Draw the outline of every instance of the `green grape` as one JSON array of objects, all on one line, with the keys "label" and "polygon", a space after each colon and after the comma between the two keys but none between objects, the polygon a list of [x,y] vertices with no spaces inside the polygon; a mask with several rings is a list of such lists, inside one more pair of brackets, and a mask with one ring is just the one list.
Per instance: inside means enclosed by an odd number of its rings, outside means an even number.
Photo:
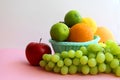
[{"label": "green grape", "polygon": [[114,73],[115,75],[116,69],[117,68],[111,68],[113,74]]},{"label": "green grape", "polygon": [[75,51],[73,50],[69,50],[68,53],[68,57],[70,58],[74,58],[75,56]]},{"label": "green grape", "polygon": [[89,53],[88,56],[89,60],[91,58],[95,58],[96,56],[96,54],[94,53]]},{"label": "green grape", "polygon": [[51,56],[53,55],[50,54],[45,54],[42,56],[43,60],[48,61],[52,60],[51,59]]},{"label": "green grape", "polygon": [[115,67],[119,66],[119,60],[117,59],[113,59],[110,63],[110,67],[113,68],[117,68]]},{"label": "green grape", "polygon": [[105,72],[106,68],[106,64],[104,63],[100,63],[98,66],[99,73],[100,72]]},{"label": "green grape", "polygon": [[75,57],[80,58],[81,58],[81,57],[83,54],[81,50],[77,50],[75,53]]},{"label": "green grape", "polygon": [[110,48],[107,46],[104,48],[105,52],[111,52]]},{"label": "green grape", "polygon": [[98,69],[96,65],[95,67],[91,67],[90,70],[90,74],[95,75],[98,73]]},{"label": "green grape", "polygon": [[80,73],[81,72],[82,64],[79,64],[78,66],[78,70],[76,70]]},{"label": "green grape", "polygon": [[105,60],[105,54],[102,52],[98,52],[96,57],[96,61],[99,63],[103,63]]},{"label": "green grape", "polygon": [[55,53],[55,55],[57,55],[61,57],[61,54],[59,53]]},{"label": "green grape", "polygon": [[83,65],[87,64],[88,61],[88,57],[86,56],[82,56],[80,59],[80,63]]},{"label": "green grape", "polygon": [[74,58],[73,61],[74,66],[75,65],[79,65],[80,61],[80,59],[78,58]]},{"label": "green grape", "polygon": [[52,71],[52,67],[51,69],[47,64],[45,67],[46,72],[47,71]]},{"label": "green grape", "polygon": [[83,65],[81,69],[81,72],[86,75],[87,74],[89,74],[90,70],[89,66],[87,65]]},{"label": "green grape", "polygon": [[115,74],[116,76],[120,77],[120,67],[119,65],[116,69]]},{"label": "green grape", "polygon": [[39,63],[39,64],[41,67],[45,67],[47,64],[48,63],[44,60],[41,60]]},{"label": "green grape", "polygon": [[118,44],[114,41],[112,40],[107,40],[105,43],[108,47],[115,46]]},{"label": "green grape", "polygon": [[49,68],[54,68],[55,64],[54,62],[50,61],[48,63]]},{"label": "green grape", "polygon": [[111,71],[111,67],[107,64],[106,63],[106,68],[105,73],[110,73]]},{"label": "green grape", "polygon": [[60,67],[56,66],[55,66],[53,70],[55,73],[59,73],[61,69]]},{"label": "green grape", "polygon": [[83,53],[83,55],[87,55],[88,52],[86,47],[84,46],[83,45],[80,49]]},{"label": "green grape", "polygon": [[106,47],[106,44],[102,42],[100,42],[99,45],[104,48]]},{"label": "green grape", "polygon": [[72,65],[72,60],[70,58],[66,58],[64,59],[64,63],[67,67],[68,66]]},{"label": "green grape", "polygon": [[57,63],[57,66],[60,67],[64,66],[64,61],[63,60],[59,60]]},{"label": "green grape", "polygon": [[68,67],[67,66],[63,66],[62,68],[61,66],[61,71],[60,71],[62,75],[64,75],[68,74]]},{"label": "green grape", "polygon": [[118,45],[115,41],[109,40],[105,42],[107,43],[106,44],[109,49],[110,47],[110,52],[115,55],[120,54],[120,46],[118,46]]},{"label": "green grape", "polygon": [[118,54],[117,57],[120,61],[120,54]]},{"label": "green grape", "polygon": [[56,62],[60,60],[60,56],[59,56],[55,54],[53,56],[52,54],[51,61],[52,61],[56,63]]},{"label": "green grape", "polygon": [[42,59],[45,60],[46,60],[48,54],[43,54]]},{"label": "green grape", "polygon": [[74,74],[77,73],[77,66],[73,65],[70,65],[68,69],[68,70],[70,74]]},{"label": "green grape", "polygon": [[89,67],[95,67],[97,63],[95,58],[90,58],[89,60],[88,58],[88,63]]},{"label": "green grape", "polygon": [[62,51],[61,56],[63,58],[67,58],[68,56],[68,52],[66,51]]},{"label": "green grape", "polygon": [[108,63],[109,62],[113,60],[113,55],[111,53],[107,52],[105,54],[105,59]]},{"label": "green grape", "polygon": [[103,51],[103,48],[98,44],[90,44],[90,46],[89,44],[87,48],[89,52],[96,52]]},{"label": "green grape", "polygon": [[120,46],[113,46],[115,45],[111,46],[110,50],[111,48],[111,52],[113,55],[117,55],[120,54]]}]

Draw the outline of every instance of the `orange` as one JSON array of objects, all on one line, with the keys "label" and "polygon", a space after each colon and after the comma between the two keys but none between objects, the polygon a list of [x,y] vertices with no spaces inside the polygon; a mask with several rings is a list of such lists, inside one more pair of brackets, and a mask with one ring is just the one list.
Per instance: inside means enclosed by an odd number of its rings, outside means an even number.
[{"label": "orange", "polygon": [[75,42],[84,42],[88,41],[93,40],[94,36],[94,34],[90,27],[88,27],[88,25],[84,23],[78,23],[74,25],[70,28],[70,35],[69,33],[68,41]]},{"label": "orange", "polygon": [[99,42],[106,42],[108,40],[113,40],[114,42],[115,39],[113,34],[107,27],[101,26],[102,27],[98,27],[96,33],[94,34],[100,36],[100,38],[101,38]]}]

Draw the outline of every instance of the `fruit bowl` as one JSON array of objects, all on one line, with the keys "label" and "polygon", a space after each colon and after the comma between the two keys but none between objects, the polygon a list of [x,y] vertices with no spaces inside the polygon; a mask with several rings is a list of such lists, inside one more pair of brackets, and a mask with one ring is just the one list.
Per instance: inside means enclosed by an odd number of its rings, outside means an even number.
[{"label": "fruit bowl", "polygon": [[94,40],[89,41],[85,42],[60,42],[50,39],[49,42],[50,42],[52,46],[54,51],[56,52],[54,53],[59,53],[63,51],[67,51],[71,49],[76,50],[80,49],[81,46],[88,46],[90,44],[98,43],[100,39],[100,37],[98,36],[94,36]]}]

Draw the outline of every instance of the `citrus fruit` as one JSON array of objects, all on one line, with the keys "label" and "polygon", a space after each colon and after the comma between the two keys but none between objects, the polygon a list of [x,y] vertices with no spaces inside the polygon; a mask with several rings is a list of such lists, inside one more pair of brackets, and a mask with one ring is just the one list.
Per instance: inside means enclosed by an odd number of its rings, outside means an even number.
[{"label": "citrus fruit", "polygon": [[68,41],[77,42],[84,42],[88,41],[93,40],[94,36],[94,34],[91,29],[92,28],[88,27],[88,25],[84,23],[78,23],[74,25],[70,28],[70,33],[68,39]]},{"label": "citrus fruit", "polygon": [[99,42],[106,42],[108,40],[115,40],[113,33],[106,27],[102,26],[100,27],[98,27],[97,30],[95,34],[96,35],[100,36],[100,38],[101,38]]},{"label": "citrus fruit", "polygon": [[93,21],[93,19],[89,17],[84,17],[86,18],[82,18],[82,22],[85,23],[92,29],[93,33],[95,33],[97,29],[97,25],[95,21],[94,19]]},{"label": "citrus fruit", "polygon": [[59,41],[63,41],[67,39],[69,35],[69,29],[67,25],[63,23],[57,23],[53,25],[50,30],[50,35],[53,40]]},{"label": "citrus fruit", "polygon": [[71,10],[65,14],[64,20],[65,24],[69,26],[70,27],[76,24],[76,23],[80,23],[82,21],[82,17],[81,16],[77,10]]}]

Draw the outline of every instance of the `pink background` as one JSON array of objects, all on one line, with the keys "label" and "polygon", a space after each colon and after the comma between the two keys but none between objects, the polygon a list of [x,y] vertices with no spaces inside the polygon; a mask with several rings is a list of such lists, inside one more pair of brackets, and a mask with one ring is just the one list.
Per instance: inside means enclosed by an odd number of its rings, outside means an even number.
[{"label": "pink background", "polygon": [[62,75],[51,72],[48,72],[43,69],[39,67],[35,67],[30,65],[29,64],[26,59],[24,50],[10,49],[1,49],[0,52],[0,80],[120,80],[120,78],[115,76],[114,74],[106,74],[90,75],[84,75],[80,74],[70,75]]}]

